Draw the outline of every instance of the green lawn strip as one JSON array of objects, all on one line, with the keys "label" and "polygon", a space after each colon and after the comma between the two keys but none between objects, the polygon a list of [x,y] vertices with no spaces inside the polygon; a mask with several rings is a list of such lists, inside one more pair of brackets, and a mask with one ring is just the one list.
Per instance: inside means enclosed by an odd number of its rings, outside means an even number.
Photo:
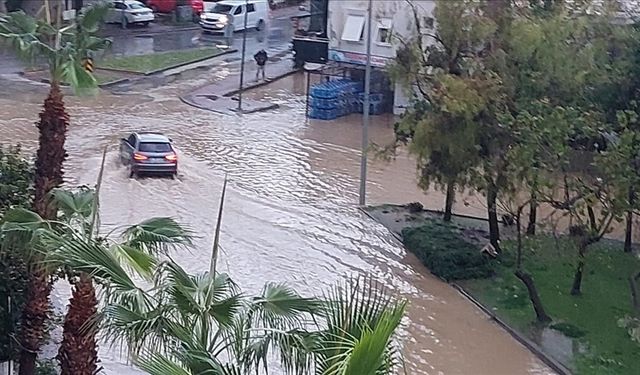
[{"label": "green lawn strip", "polygon": [[[595,375],[603,374],[636,375],[640,366],[640,345],[631,341],[625,329],[618,326],[618,320],[628,314],[632,315],[628,277],[640,268],[640,261],[632,255],[623,253],[621,244],[610,241],[592,246],[587,257],[587,266],[582,285],[583,296],[576,297],[569,294],[575,269],[576,251],[568,239],[555,240],[548,237],[539,237],[526,241],[525,267],[533,276],[545,307],[556,323],[567,323],[563,329],[582,336],[576,339],[588,346],[588,352],[577,356],[574,366],[577,374]],[[497,274],[493,279],[469,280],[460,283],[476,298],[485,305],[493,308],[496,314],[506,322],[525,334],[531,334],[531,324],[535,317],[524,286],[513,275],[513,268],[499,265],[496,270]],[[513,252],[513,241],[503,241],[505,251]]]},{"label": "green lawn strip", "polygon": [[99,68],[115,69],[139,73],[147,73],[193,62],[208,58],[214,57],[220,54],[221,50],[217,48],[200,48],[193,49],[173,51],[143,55],[113,57],[102,60],[98,64]]}]

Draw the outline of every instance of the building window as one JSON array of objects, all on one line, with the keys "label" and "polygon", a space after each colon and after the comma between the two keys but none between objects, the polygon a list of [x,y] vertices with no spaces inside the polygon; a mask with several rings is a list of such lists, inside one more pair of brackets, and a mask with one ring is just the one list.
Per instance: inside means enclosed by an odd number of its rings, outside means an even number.
[{"label": "building window", "polygon": [[364,29],[365,17],[360,15],[349,15],[345,23],[341,40],[347,41],[356,42],[363,40],[363,33]]},{"label": "building window", "polygon": [[391,45],[393,31],[392,30],[392,19],[380,19],[377,25],[377,32],[376,41],[378,44]]}]

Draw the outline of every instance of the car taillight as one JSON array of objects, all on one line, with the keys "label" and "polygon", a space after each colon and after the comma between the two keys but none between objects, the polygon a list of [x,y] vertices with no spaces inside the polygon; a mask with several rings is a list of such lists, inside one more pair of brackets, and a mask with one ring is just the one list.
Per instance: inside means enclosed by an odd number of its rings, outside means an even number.
[{"label": "car taillight", "polygon": [[174,153],[175,154],[166,155],[165,158],[166,160],[174,162],[177,161],[178,158],[176,154]]},{"label": "car taillight", "polygon": [[140,161],[144,160],[146,160],[149,158],[146,156],[138,153],[134,153],[133,157],[135,161],[136,160]]}]

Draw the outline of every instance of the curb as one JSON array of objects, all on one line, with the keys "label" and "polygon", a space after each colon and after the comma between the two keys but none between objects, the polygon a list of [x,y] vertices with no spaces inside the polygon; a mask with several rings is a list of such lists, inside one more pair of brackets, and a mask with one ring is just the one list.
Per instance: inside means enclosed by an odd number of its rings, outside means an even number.
[{"label": "curb", "polygon": [[138,33],[134,31],[135,32],[130,32],[131,28],[126,31],[119,31],[115,33],[105,33],[103,37],[116,37],[121,36],[142,37],[153,36],[168,33],[172,33],[184,31],[195,31],[200,29],[200,26],[187,26],[183,27],[175,25],[165,24],[161,23],[157,24],[167,28],[167,30],[147,31],[142,32]]},{"label": "curb", "polygon": [[[490,319],[494,321],[515,339],[548,366],[561,375],[573,375],[572,371],[564,365],[557,361],[547,354],[535,343],[511,327],[486,306],[474,298],[470,293],[457,283],[448,282],[443,279],[438,277],[439,279],[448,284],[459,292],[464,297],[487,315]],[[384,226],[388,231],[399,243],[407,252],[410,252],[404,245],[400,236],[385,226],[376,219],[366,210],[367,206],[358,206],[359,210],[372,220]],[[423,268],[428,269],[423,264]]]},{"label": "curb", "polygon": [[[96,86],[99,88],[106,88],[131,81],[131,78],[121,78],[116,80],[99,84]],[[47,84],[51,84],[51,82],[48,78],[32,79],[25,76],[26,75],[24,71],[17,73],[21,76],[34,82],[38,82]],[[61,88],[62,87],[69,87],[71,86],[67,83],[60,83]]]},{"label": "curb", "polygon": [[100,85],[97,85],[101,88],[108,88],[116,85],[130,82],[132,80],[129,78],[124,78],[120,79],[109,82],[104,83]]},{"label": "curb", "polygon": [[228,54],[237,52],[237,49],[228,49],[230,50],[223,51],[217,54],[210,56],[200,58],[186,62],[177,64],[167,67],[146,72],[136,72],[117,68],[97,67],[98,70],[110,71],[124,73],[141,76],[148,76],[157,74],[173,69],[189,65],[216,58],[220,56]]},{"label": "curb", "polygon": [[561,375],[572,375],[571,370],[545,353],[539,346],[522,334],[511,327],[483,304],[477,300],[465,289],[457,283],[450,283],[450,285],[458,291],[462,295],[475,305],[506,331],[514,338],[539,358],[543,362]]},{"label": "curb", "polygon": [[[262,81],[258,83],[244,87],[242,91],[245,91],[261,87],[269,84],[273,82],[294,74],[300,70],[295,69],[271,78],[269,81]],[[239,93],[242,90],[235,89],[231,91],[220,95],[226,97],[231,97]]]}]

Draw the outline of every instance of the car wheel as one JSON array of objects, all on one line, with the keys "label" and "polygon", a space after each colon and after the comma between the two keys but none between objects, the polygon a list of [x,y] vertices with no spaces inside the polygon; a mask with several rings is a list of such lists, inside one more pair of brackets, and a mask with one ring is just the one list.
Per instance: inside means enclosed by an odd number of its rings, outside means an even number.
[{"label": "car wheel", "polygon": [[129,170],[129,178],[137,178],[138,176],[138,175],[132,167],[130,167]]},{"label": "car wheel", "polygon": [[146,27],[148,27],[150,23],[148,22],[143,22],[143,26]]},{"label": "car wheel", "polygon": [[263,20],[260,20],[257,25],[256,28],[257,31],[259,31],[263,30],[265,23]]}]

